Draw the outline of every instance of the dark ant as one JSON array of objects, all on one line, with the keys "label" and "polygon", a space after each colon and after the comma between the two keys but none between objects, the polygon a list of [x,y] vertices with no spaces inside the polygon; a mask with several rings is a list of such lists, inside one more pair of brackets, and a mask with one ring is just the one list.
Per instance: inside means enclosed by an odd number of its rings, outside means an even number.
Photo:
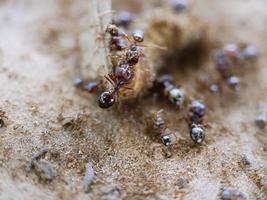
[{"label": "dark ant", "polygon": [[99,100],[99,107],[105,109],[111,107],[115,102],[115,95],[116,91],[114,90],[111,92],[106,91],[102,93],[101,94]]},{"label": "dark ant", "polygon": [[173,80],[173,77],[170,75],[162,75],[155,81],[160,84],[164,87],[164,94],[172,104],[174,104],[177,108],[181,108],[183,104],[185,99],[184,94],[184,93],[180,88],[176,87],[172,84]]},{"label": "dark ant", "polygon": [[[121,82],[118,82],[111,91],[105,91],[101,93],[99,100],[99,107],[105,109],[110,108],[116,101],[116,95],[119,90],[121,86]],[[109,80],[110,80],[107,76],[106,78]]]},{"label": "dark ant", "polygon": [[[125,33],[115,25],[111,24],[110,23],[106,29],[106,32],[110,34],[111,38],[110,37],[109,47],[111,51],[120,51],[124,50],[127,46],[127,42],[129,41],[129,38],[127,34]],[[124,40],[125,39],[127,40]]]},{"label": "dark ant", "polygon": [[229,57],[227,56],[223,50],[219,50],[214,54],[213,58],[216,68],[222,77],[224,79],[225,79],[230,76],[230,63],[231,65]]},{"label": "dark ant", "polygon": [[114,86],[114,87],[112,91],[107,91],[103,92],[100,96],[99,102],[99,106],[102,108],[108,108],[112,106],[115,103],[116,99],[116,95],[120,88],[129,81],[130,81],[133,76],[132,75],[132,71],[130,70],[130,66],[127,64],[122,64],[122,65],[115,67],[112,74],[110,74],[107,76],[104,77]]},{"label": "dark ant", "polygon": [[170,146],[172,143],[171,135],[174,135],[176,137],[174,133],[170,132],[165,126],[165,122],[162,115],[164,111],[163,109],[162,109],[154,113],[153,114],[153,123],[154,127],[158,132],[160,136],[162,143],[166,146]]},{"label": "dark ant", "polygon": [[189,108],[189,119],[190,121],[189,126],[190,132],[190,136],[193,141],[198,144],[202,144],[204,142],[205,136],[205,129],[203,125],[202,126],[204,116],[205,116],[206,111],[206,107],[204,104],[197,100],[193,100],[190,105]]},{"label": "dark ant", "polygon": [[193,100],[190,105],[189,108],[189,114],[190,122],[194,124],[199,124],[203,122],[203,118],[206,112],[206,106],[204,104],[197,100]]},{"label": "dark ant", "polygon": [[240,87],[240,79],[236,76],[233,75],[233,66],[239,65],[243,66],[246,62],[247,61],[255,61],[257,58],[259,53],[255,47],[250,45],[230,43],[225,45],[222,49],[217,50],[214,55],[213,58],[216,68],[220,74],[222,78],[227,84],[231,89],[238,90]]},{"label": "dark ant", "polygon": [[125,41],[123,40],[122,39],[120,36],[114,36],[112,37],[111,37],[109,46],[111,51],[121,51],[127,47],[127,45]]},{"label": "dark ant", "polygon": [[129,65],[132,66],[136,65],[139,61],[140,56],[143,56],[144,55],[141,49],[135,45],[131,45],[133,46],[126,52],[126,59]]},{"label": "dark ant", "polygon": [[121,65],[114,68],[113,73],[113,77],[115,77],[111,79],[114,81],[120,81],[124,83],[128,82],[132,77],[132,72],[129,64],[125,63],[127,64],[121,64]]},{"label": "dark ant", "polygon": [[129,36],[121,30],[115,25],[109,24],[106,30],[110,35],[111,36],[110,41],[110,50],[113,51],[121,51],[125,50],[125,55],[120,58],[124,61],[127,61],[130,66],[136,65],[138,63],[140,56],[144,55],[139,45],[139,43],[143,42],[144,40],[144,35],[143,31],[139,30],[135,30],[132,35],[132,41]]},{"label": "dark ant", "polygon": [[[127,34],[120,30],[117,26],[113,25],[108,25],[106,32],[108,32],[111,36],[111,43],[115,44],[115,50],[125,50],[125,55],[112,55],[120,62],[113,62],[113,66],[116,63],[118,66],[113,67],[113,71],[109,75],[104,77],[113,85],[112,91],[106,91],[101,94],[99,100],[99,106],[102,108],[108,108],[112,106],[116,101],[116,96],[121,87],[127,83],[132,79],[133,75],[133,71],[132,67],[138,63],[140,55],[142,54],[140,49],[139,49],[137,44],[144,40],[143,34],[140,32],[133,32],[133,41],[131,41]],[[127,47],[122,48],[118,43],[114,43],[115,40],[120,42],[121,44],[125,38],[130,45]]]}]

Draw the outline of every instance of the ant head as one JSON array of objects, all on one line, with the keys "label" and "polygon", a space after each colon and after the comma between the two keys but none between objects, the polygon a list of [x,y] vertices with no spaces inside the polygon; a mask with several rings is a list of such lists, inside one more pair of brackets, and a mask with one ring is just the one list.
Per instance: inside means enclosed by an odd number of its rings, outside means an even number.
[{"label": "ant head", "polygon": [[144,32],[141,30],[135,30],[132,35],[135,42],[140,43],[142,43],[144,40]]},{"label": "ant head", "polygon": [[109,24],[106,30],[106,32],[107,32],[112,36],[119,36],[119,28],[115,25]]},{"label": "ant head", "polygon": [[106,92],[104,92],[100,95],[99,102],[99,107],[105,109],[106,109],[112,106],[115,102],[114,94],[110,92],[104,91]]}]

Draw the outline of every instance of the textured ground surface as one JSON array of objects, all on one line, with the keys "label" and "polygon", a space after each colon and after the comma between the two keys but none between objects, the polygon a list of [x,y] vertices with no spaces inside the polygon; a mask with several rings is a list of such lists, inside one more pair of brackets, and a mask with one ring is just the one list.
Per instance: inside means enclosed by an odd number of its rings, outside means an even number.
[{"label": "textured ground surface", "polygon": [[[246,41],[256,45],[261,51],[259,66],[245,75],[240,93],[236,94],[228,91],[220,95],[213,95],[206,93],[200,97],[207,100],[209,111],[207,119],[209,125],[206,144],[200,147],[194,145],[190,140],[185,122],[178,113],[165,103],[153,102],[149,97],[139,101],[135,108],[122,108],[118,111],[114,110],[103,111],[97,107],[96,98],[73,89],[72,82],[79,64],[79,53],[78,42],[79,28],[86,10],[85,0],[74,1],[32,0],[17,1],[3,0],[0,3],[0,92],[0,109],[7,114],[6,127],[0,129],[0,199],[83,199],[216,199],[222,186],[237,188],[248,196],[248,199],[266,199],[266,183],[263,179],[266,167],[267,149],[266,131],[262,131],[256,128],[253,123],[255,108],[258,102],[266,101],[267,82],[266,78],[267,70],[266,66],[267,48],[265,40],[267,36],[267,2],[259,0],[240,1],[236,0],[219,1],[209,0],[202,1],[193,6],[193,12],[211,23],[220,41]],[[172,158],[165,158],[163,146],[150,136],[146,123],[148,111],[162,107],[167,111],[170,127],[179,131],[183,140],[175,145]],[[27,173],[25,169],[33,155],[46,147],[50,149],[52,153],[43,158],[53,164],[57,174],[52,182],[39,181],[35,173]],[[82,183],[86,162],[91,162],[96,174],[96,178],[88,194],[83,194]],[[181,82],[194,85],[194,75],[205,73],[205,66],[194,74],[191,70],[181,77]],[[177,182],[181,178],[188,180],[186,189],[179,189]],[[243,166],[240,162],[245,155],[251,165]]]}]

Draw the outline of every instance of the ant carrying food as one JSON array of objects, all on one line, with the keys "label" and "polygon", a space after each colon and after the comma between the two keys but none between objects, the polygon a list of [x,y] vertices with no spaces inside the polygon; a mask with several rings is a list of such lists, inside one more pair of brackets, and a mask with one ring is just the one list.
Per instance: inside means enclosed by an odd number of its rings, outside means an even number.
[{"label": "ant carrying food", "polygon": [[116,96],[120,88],[129,81],[132,77],[132,73],[128,64],[122,64],[122,65],[115,67],[112,73],[104,77],[113,85],[113,89],[110,91],[106,91],[101,94],[99,100],[99,106],[102,108],[108,108],[112,106],[115,102],[116,100]]},{"label": "ant carrying food", "polygon": [[110,49],[113,53],[111,59],[113,60],[112,64],[113,64],[112,72],[105,77],[108,81],[108,82],[112,84],[113,88],[109,91],[105,91],[100,95],[99,102],[99,106],[102,108],[108,108],[112,106],[116,101],[118,92],[122,87],[128,89],[125,85],[131,81],[133,77],[135,69],[134,68],[139,61],[140,56],[144,55],[142,51],[138,46],[138,44],[144,41],[144,37],[142,31],[133,32],[132,39],[125,33],[116,26],[111,24],[107,26],[106,32],[110,34],[111,37],[110,42]]}]

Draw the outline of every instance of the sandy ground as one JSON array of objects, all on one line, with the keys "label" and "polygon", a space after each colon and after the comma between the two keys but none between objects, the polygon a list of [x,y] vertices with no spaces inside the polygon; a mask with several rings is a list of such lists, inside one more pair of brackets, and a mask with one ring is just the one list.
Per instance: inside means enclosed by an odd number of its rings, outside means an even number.
[{"label": "sandy ground", "polygon": [[[209,108],[207,119],[209,125],[206,144],[202,146],[195,146],[190,139],[185,121],[181,119],[182,113],[178,114],[167,103],[155,102],[149,97],[139,100],[137,105],[132,108],[123,107],[119,109],[101,110],[97,105],[96,97],[77,91],[72,84],[72,78],[77,75],[79,60],[78,34],[86,11],[86,0],[73,1],[33,0],[16,1],[12,0],[1,0],[0,5],[0,82],[1,88],[0,109],[6,112],[6,127],[0,129],[0,199],[143,199],[212,199],[219,199],[220,188],[224,186],[238,189],[246,194],[249,199],[267,199],[266,182],[267,147],[266,132],[255,127],[253,123],[256,104],[267,99],[266,93],[267,85],[266,77],[267,71],[266,66],[267,47],[265,42],[267,34],[267,2],[262,0],[254,1],[250,0],[244,1],[233,0],[221,1],[208,0],[196,2],[192,9],[194,13],[210,23],[219,41],[245,41],[256,45],[261,53],[259,63],[243,77],[242,89],[239,93],[227,92],[216,96],[206,93],[200,96],[207,100]],[[172,157],[167,159],[164,155],[165,148],[151,135],[146,122],[148,112],[162,107],[166,110],[170,126],[179,131],[184,140],[175,144]],[[33,155],[45,148],[49,148],[51,153],[43,157],[54,166],[57,176],[50,182],[40,181],[35,173],[26,171],[26,167]],[[96,175],[95,179],[88,194],[83,193],[82,183],[86,162],[91,162]],[[179,189],[176,182],[181,178],[189,181],[185,189]],[[181,82],[193,83],[193,72],[189,71],[190,76],[183,76]],[[240,164],[244,155],[250,163],[247,167]],[[195,74],[204,73],[199,70]]]}]

